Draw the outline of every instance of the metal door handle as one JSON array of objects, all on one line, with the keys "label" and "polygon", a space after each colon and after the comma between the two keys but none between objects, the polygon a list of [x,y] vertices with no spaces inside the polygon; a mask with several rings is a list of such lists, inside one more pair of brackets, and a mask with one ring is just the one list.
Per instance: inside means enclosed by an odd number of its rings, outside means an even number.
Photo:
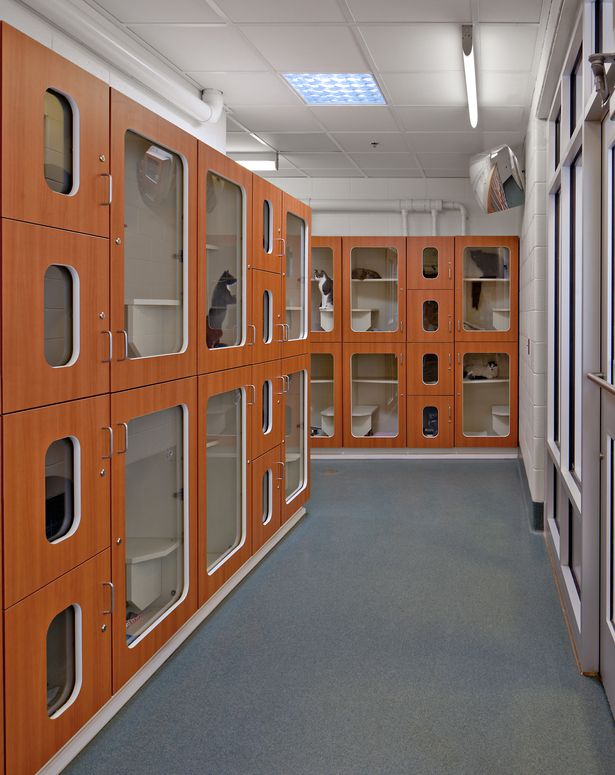
[{"label": "metal door handle", "polygon": [[277,461],[279,466],[281,467],[281,476],[277,476],[278,481],[282,481],[284,480],[285,470],[285,463],[281,461]]},{"label": "metal door handle", "polygon": [[245,386],[245,387],[247,391],[247,387],[252,389],[252,396],[253,400],[251,401],[247,401],[247,406],[251,406],[255,405],[256,401],[256,388],[254,384],[249,384]]},{"label": "metal door handle", "polygon": [[285,257],[286,255],[286,239],[281,236],[276,238],[277,241],[281,241],[283,244],[283,252],[278,254],[278,257]]},{"label": "metal door handle", "polygon": [[290,389],[290,379],[289,375],[284,374],[286,375],[282,375],[282,377],[284,385],[284,393],[289,393]]},{"label": "metal door handle", "polygon": [[403,334],[404,331],[404,320],[400,321],[400,330]]},{"label": "metal door handle", "polygon": [[404,354],[402,353],[400,353],[400,365],[403,365],[404,363]]},{"label": "metal door handle", "polygon": [[461,330],[461,322],[459,319],[457,325],[458,332],[462,331]]},{"label": "metal door handle", "polygon": [[448,322],[448,328],[450,334],[453,330],[453,322],[452,315],[449,315]]},{"label": "metal door handle", "polygon": [[111,426],[104,426],[102,430],[107,430],[109,434],[109,455],[103,455],[102,458],[103,460],[112,459],[114,452],[114,443],[113,430]]},{"label": "metal door handle", "polygon": [[452,279],[452,266],[450,262],[449,261],[448,268],[448,278],[449,280]]},{"label": "metal door handle", "polygon": [[118,427],[123,427],[124,431],[124,449],[117,449],[117,454],[126,454],[128,450],[128,424],[124,422],[118,423]]},{"label": "metal door handle", "polygon": [[113,336],[111,330],[103,330],[100,334],[106,334],[109,340],[108,345],[109,343],[108,354],[108,358],[104,358],[101,363],[109,363],[112,361],[113,349]]},{"label": "metal door handle", "polygon": [[253,332],[253,337],[251,341],[248,341],[248,346],[254,346],[256,342],[257,333],[257,329],[255,324],[251,323],[247,325],[249,330],[250,328]]},{"label": "metal door handle", "polygon": [[102,586],[108,586],[111,591],[111,604],[110,609],[102,611],[103,615],[112,615],[114,610],[115,594],[114,584],[110,581],[104,581]]},{"label": "metal door handle", "polygon": [[448,422],[451,423],[452,421],[452,409],[450,405],[448,405]]},{"label": "metal door handle", "polygon": [[128,335],[126,329],[122,329],[115,332],[121,334],[123,338],[124,347],[123,349],[123,353],[122,357],[118,357],[117,361],[122,361],[127,359],[128,355]]},{"label": "metal door handle", "polygon": [[112,203],[113,190],[112,177],[111,173],[105,172],[101,173],[101,177],[105,177],[108,178],[108,200],[101,203],[102,206],[110,206]]},{"label": "metal door handle", "polygon": [[278,327],[278,326],[282,328],[283,333],[282,335],[282,339],[279,339],[275,340],[279,343],[283,343],[285,341],[286,341],[284,337],[285,325],[287,324],[280,323],[276,323],[275,326]]},{"label": "metal door handle", "polygon": [[285,337],[284,341],[287,342],[290,340],[290,325],[286,323],[283,324],[285,332]]},{"label": "metal door handle", "polygon": [[448,354],[448,369],[451,370],[452,368],[452,354],[450,351]]}]

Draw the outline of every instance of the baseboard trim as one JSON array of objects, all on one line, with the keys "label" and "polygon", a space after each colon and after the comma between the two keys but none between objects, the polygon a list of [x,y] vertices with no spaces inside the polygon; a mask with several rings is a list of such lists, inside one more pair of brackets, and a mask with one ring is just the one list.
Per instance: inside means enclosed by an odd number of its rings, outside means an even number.
[{"label": "baseboard trim", "polygon": [[219,605],[261,561],[292,529],[306,513],[306,509],[302,507],[219,589],[176,633],[83,727],[38,771],[37,775],[58,775],[87,745],[98,733],[138,691],[190,635],[194,632]]},{"label": "baseboard trim", "polygon": [[544,503],[533,501],[530,490],[524,463],[522,456],[519,453],[518,460],[518,467],[521,484],[523,498],[528,518],[530,529],[534,532],[544,532]]},{"label": "baseboard trim", "polygon": [[519,456],[519,448],[485,448],[434,450],[413,449],[409,448],[391,449],[378,449],[334,448],[316,449],[312,448],[310,454],[312,460],[344,459],[351,460],[399,459],[432,460],[517,460]]}]

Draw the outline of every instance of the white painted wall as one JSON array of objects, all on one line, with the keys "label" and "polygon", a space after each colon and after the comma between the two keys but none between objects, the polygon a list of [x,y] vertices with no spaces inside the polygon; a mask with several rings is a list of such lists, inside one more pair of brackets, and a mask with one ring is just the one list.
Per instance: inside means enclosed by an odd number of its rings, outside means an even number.
[{"label": "white painted wall", "polygon": [[[453,200],[466,205],[469,213],[467,233],[479,235],[521,235],[522,207],[503,213],[486,215],[480,211],[467,178],[447,178],[429,179],[407,178],[375,179],[353,178],[338,179],[328,178],[280,178],[272,179],[276,185],[301,200],[316,199],[378,199],[382,200],[415,198]],[[370,236],[374,235],[395,236],[402,234],[401,216],[393,213],[329,214],[314,212],[313,217],[313,234],[323,236],[347,235],[356,236]],[[438,233],[443,236],[460,234],[460,215],[453,211],[438,215]],[[409,213],[409,235],[431,235],[431,215]]]},{"label": "white painted wall", "polygon": [[102,80],[109,85],[213,147],[224,152],[226,143],[226,114],[215,124],[194,124],[168,102],[111,66],[105,61],[63,33],[36,14],[15,0],[0,0],[0,20],[6,22]]}]

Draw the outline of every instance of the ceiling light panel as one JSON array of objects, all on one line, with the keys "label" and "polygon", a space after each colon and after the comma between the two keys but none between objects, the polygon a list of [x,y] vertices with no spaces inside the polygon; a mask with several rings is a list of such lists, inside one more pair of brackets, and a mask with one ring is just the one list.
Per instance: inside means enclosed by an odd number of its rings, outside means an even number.
[{"label": "ceiling light panel", "polygon": [[372,74],[368,73],[284,73],[284,77],[307,104],[312,105],[385,105],[385,100]]}]

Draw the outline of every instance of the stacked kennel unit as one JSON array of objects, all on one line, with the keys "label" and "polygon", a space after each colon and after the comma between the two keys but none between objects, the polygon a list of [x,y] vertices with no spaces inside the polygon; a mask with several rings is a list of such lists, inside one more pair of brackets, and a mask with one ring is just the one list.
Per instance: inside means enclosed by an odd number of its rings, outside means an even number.
[{"label": "stacked kennel unit", "polygon": [[308,425],[309,398],[308,303],[310,209],[21,33],[2,24],[2,435],[3,613],[0,623],[4,652],[4,751],[0,764],[10,775],[35,773],[219,591],[301,509],[309,494]]},{"label": "stacked kennel unit", "polygon": [[312,278],[312,374],[311,439],[312,447],[398,448],[517,447],[518,362],[518,237],[313,237],[312,265],[316,274],[324,270],[333,282],[333,300],[322,297],[320,281]]}]

